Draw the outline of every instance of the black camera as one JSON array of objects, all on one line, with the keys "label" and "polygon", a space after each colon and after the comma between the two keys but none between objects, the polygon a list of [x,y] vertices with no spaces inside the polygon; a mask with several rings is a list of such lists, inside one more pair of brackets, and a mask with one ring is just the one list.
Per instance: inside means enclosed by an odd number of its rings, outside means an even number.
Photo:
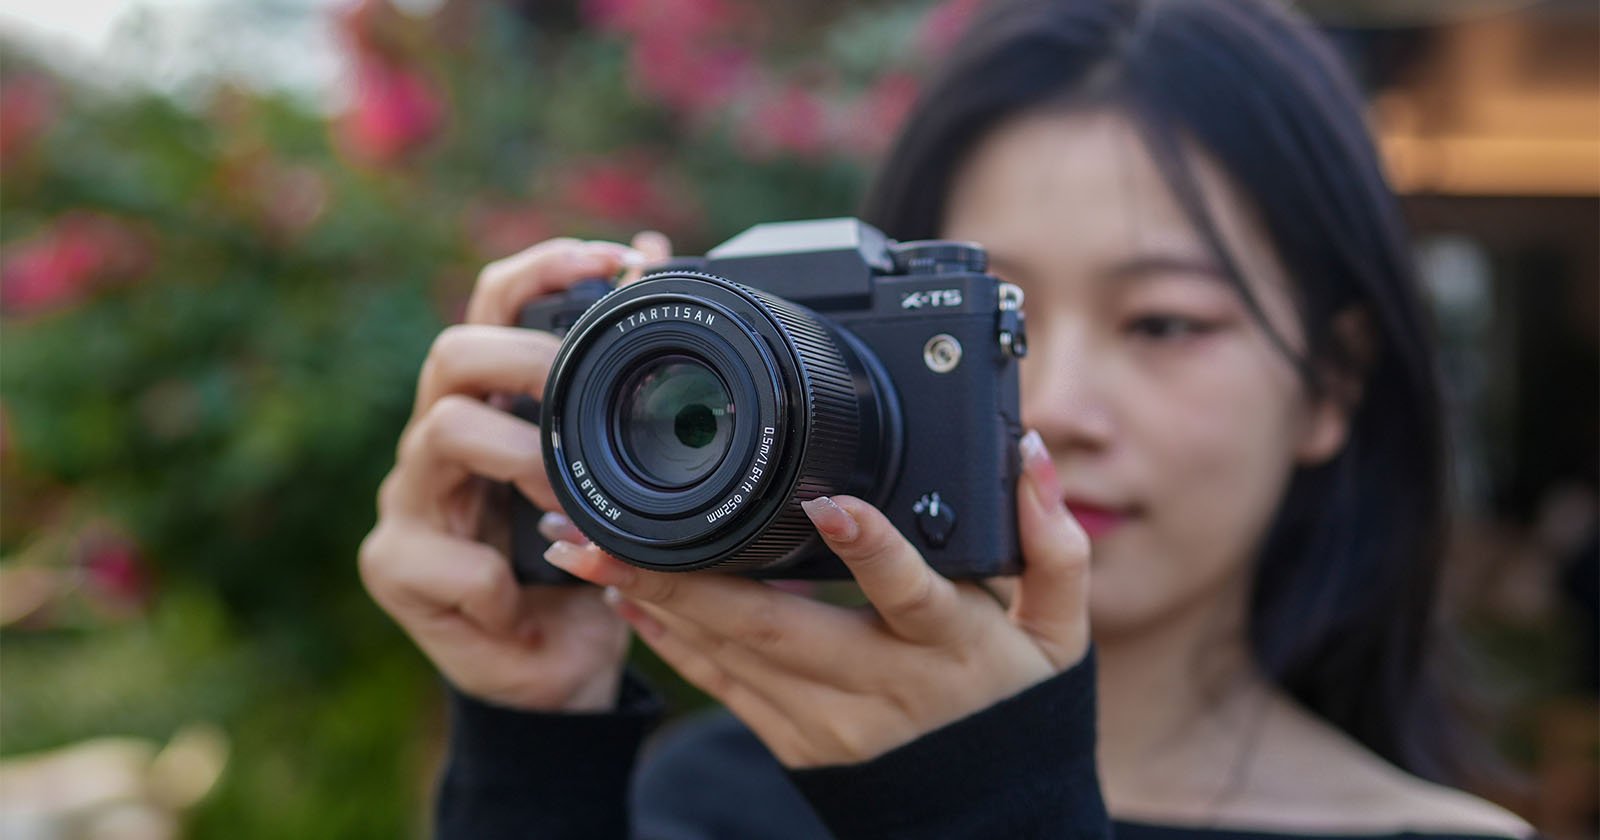
[{"label": "black camera", "polygon": [[[594,279],[525,307],[519,325],[565,335],[540,401],[521,400],[512,411],[540,425],[547,475],[566,514],[590,540],[628,563],[658,571],[722,570],[764,578],[845,579],[849,572],[819,539],[799,503],[821,495],[854,494],[878,506],[938,572],[956,579],[1016,574],[1021,564],[1014,517],[1020,426],[1017,360],[1026,352],[1020,290],[986,273],[986,253],[975,244],[947,241],[895,242],[857,219],[758,224],[698,258],[677,258],[635,283],[616,288]],[[538,509],[513,492],[513,566],[525,584],[575,581],[544,561]]]}]

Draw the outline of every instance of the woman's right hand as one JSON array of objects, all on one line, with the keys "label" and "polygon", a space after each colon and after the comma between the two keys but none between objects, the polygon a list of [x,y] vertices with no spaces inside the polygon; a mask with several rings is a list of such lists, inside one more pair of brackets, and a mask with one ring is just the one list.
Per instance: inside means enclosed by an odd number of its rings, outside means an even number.
[{"label": "woman's right hand", "polygon": [[[560,511],[544,471],[538,427],[503,410],[514,394],[540,395],[560,341],[552,334],[513,327],[521,307],[536,298],[561,291],[583,278],[611,276],[669,256],[671,246],[661,234],[646,232],[634,237],[633,246],[555,238],[487,266],[480,275],[468,303],[465,322],[445,329],[433,344],[419,378],[414,411],[401,436],[395,465],[378,490],[378,522],[360,546],[359,569],[369,593],[402,627],[449,680],[463,693],[506,707],[533,710],[594,711],[613,707],[628,637],[627,626],[600,599],[598,587],[520,587],[511,572],[506,507],[496,496],[508,481],[542,510]],[[561,517],[547,515],[540,528],[550,539],[582,539]]]}]

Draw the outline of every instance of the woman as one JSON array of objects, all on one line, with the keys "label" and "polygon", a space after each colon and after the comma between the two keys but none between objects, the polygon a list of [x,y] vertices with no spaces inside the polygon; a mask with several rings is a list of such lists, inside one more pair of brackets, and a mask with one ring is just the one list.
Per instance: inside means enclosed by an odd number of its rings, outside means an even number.
[{"label": "woman", "polygon": [[[631,247],[555,239],[487,268],[461,325],[443,333],[422,370],[417,405],[360,561],[366,584],[453,683],[455,734],[437,824],[449,836],[610,836],[685,837],[1008,837],[1225,835],[1526,837],[1530,827],[1497,807],[1431,782],[1453,771],[1431,688],[1428,652],[1442,519],[1443,455],[1432,351],[1395,204],[1361,121],[1360,97],[1316,33],[1272,5],[1236,0],[1018,2],[995,4],[966,36],[910,117],[863,214],[898,240],[941,237],[983,242],[998,275],[1026,289],[1032,351],[1022,367],[1024,424],[1018,510],[1026,567],[1021,578],[988,588],[942,580],[866,502],[846,497],[808,501],[805,510],[877,608],[870,615],[834,608],[740,578],[645,573],[598,552],[557,515],[542,525],[556,541],[546,558],[606,591],[519,590],[481,521],[485,478],[512,482],[544,509],[557,508],[541,466],[537,431],[478,397],[540,390],[557,341],[506,327],[521,304],[582,277],[628,270],[669,253],[660,236],[641,234]],[[656,711],[648,694],[621,674],[628,627],[733,713],[671,732],[636,770],[633,756]]]}]

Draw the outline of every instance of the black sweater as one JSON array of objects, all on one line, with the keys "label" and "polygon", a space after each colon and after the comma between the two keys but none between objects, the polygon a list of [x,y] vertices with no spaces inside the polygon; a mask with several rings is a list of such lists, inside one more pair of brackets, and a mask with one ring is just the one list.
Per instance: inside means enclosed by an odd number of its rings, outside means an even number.
[{"label": "black sweater", "polygon": [[[435,830],[445,840],[508,838],[684,840],[895,840],[901,838],[1116,838],[1120,840],[1209,840],[1313,837],[1163,826],[1109,820],[1101,798],[1094,761],[1094,660],[1092,651],[1084,662],[1029,689],[863,764],[803,770],[785,770],[747,728],[725,713],[699,716],[666,732],[635,762],[642,742],[661,714],[660,702],[637,681],[626,679],[617,712],[604,714],[527,713],[498,708],[452,692],[452,742],[439,793]],[[1389,836],[1463,837],[1434,834]]]}]

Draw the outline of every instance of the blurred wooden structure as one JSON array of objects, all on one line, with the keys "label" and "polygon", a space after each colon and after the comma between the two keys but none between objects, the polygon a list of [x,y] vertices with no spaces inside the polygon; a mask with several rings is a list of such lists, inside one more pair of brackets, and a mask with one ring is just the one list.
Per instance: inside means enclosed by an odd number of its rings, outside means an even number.
[{"label": "blurred wooden structure", "polygon": [[1452,23],[1433,31],[1399,86],[1380,92],[1374,99],[1373,114],[1391,176],[1404,193],[1467,196],[1600,196],[1600,35],[1596,23],[1600,10],[1591,4],[1587,9],[1557,8],[1514,15],[1493,15]]}]

